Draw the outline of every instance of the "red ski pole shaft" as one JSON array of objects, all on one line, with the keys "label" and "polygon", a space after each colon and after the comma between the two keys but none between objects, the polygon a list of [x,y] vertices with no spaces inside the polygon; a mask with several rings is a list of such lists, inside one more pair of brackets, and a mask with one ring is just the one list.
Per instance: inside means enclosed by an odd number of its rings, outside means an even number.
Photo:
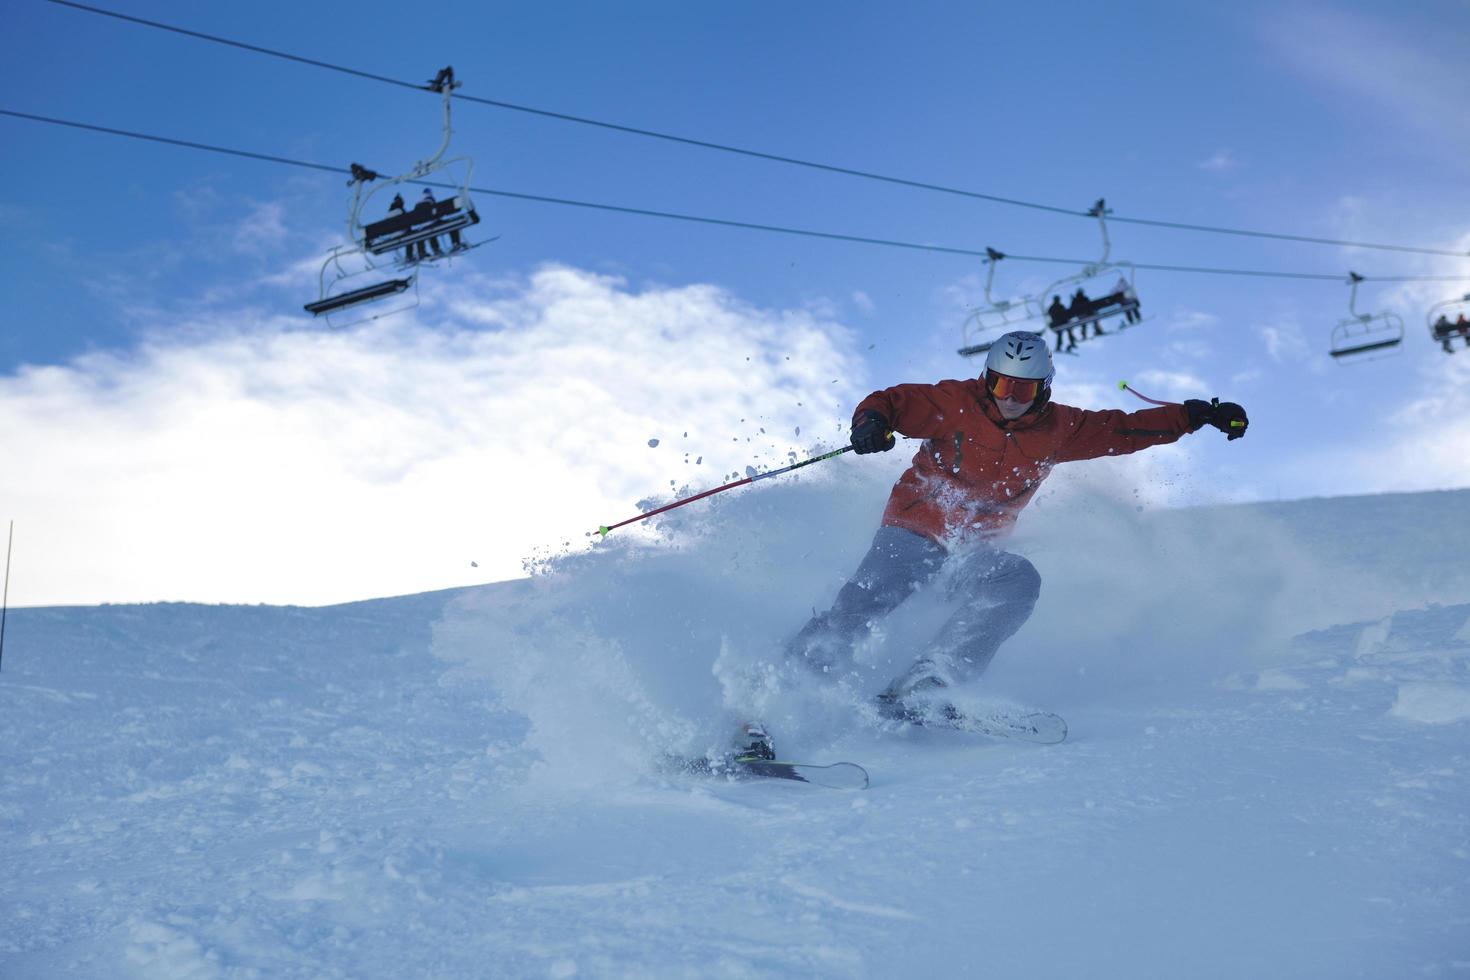
[{"label": "red ski pole shaft", "polygon": [[1162,406],[1175,405],[1180,403],[1163,401],[1150,398],[1142,394],[1127,384],[1126,380],[1120,380],[1118,386],[1120,390],[1125,390],[1133,394],[1137,397],[1149,403]]},{"label": "red ski pole shaft", "polygon": [[679,500],[612,525],[598,527],[597,531],[604,539],[611,530],[644,520],[656,515],[733,488],[749,484],[838,456],[852,450],[853,446],[847,446],[837,450],[775,470],[750,476]]}]

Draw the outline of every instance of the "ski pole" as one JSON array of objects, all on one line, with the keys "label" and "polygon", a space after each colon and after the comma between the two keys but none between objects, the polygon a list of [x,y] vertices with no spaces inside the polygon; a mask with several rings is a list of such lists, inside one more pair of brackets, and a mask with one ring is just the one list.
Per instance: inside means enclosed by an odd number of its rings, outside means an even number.
[{"label": "ski pole", "polygon": [[1147,397],[1128,385],[1127,380],[1120,380],[1118,384],[1119,390],[1125,390],[1133,394],[1140,399],[1155,405],[1165,406],[1172,405],[1176,405],[1181,403],[1162,401]]},{"label": "ski pole", "polygon": [[[1119,389],[1128,391],[1144,401],[1161,406],[1178,405],[1179,403],[1156,400],[1143,395],[1135,389],[1128,385],[1125,379],[1118,383]],[[1245,428],[1245,423],[1239,420],[1232,420],[1229,425],[1233,428]],[[1220,403],[1217,396],[1211,399],[1212,407],[1218,407]],[[1233,432],[1230,437],[1236,438]]]},{"label": "ski pole", "polygon": [[640,521],[706,497],[731,489],[756,482],[835,457],[852,450],[854,446],[850,445],[779,469],[746,477],[740,480],[693,495],[612,525],[599,527],[596,532],[604,539],[611,530]]}]

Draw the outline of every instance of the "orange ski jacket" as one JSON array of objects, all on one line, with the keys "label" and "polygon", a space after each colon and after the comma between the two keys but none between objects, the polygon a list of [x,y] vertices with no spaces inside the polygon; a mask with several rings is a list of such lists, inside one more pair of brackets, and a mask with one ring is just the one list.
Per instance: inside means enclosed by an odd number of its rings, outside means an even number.
[{"label": "orange ski jacket", "polygon": [[1048,402],[1040,412],[1006,422],[980,379],[942,381],[932,384],[902,384],[872,393],[860,402],[854,413],[854,423],[870,410],[883,414],[896,434],[925,439],[909,468],[896,483],[882,517],[882,525],[907,529],[947,546],[975,535],[993,537],[1008,534],[1020,513],[1056,464],[1134,452],[1148,447],[1172,443],[1190,430],[1187,409],[1178,404],[1129,413],[1117,410],[1093,411]]}]

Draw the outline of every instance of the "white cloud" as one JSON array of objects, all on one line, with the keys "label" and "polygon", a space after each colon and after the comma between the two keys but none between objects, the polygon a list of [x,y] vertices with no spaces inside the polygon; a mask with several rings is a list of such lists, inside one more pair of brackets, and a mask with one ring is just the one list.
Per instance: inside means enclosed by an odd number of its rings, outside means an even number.
[{"label": "white cloud", "polygon": [[852,301],[859,311],[865,315],[872,315],[876,309],[875,303],[867,293],[861,290],[855,290],[852,295]]},{"label": "white cloud", "polygon": [[862,385],[861,365],[847,329],[803,311],[756,310],[712,285],[630,290],[620,280],[552,266],[518,282],[475,280],[448,290],[443,308],[499,329],[425,328],[411,319],[328,333],[294,320],[195,324],[161,330],[135,352],[90,354],[64,365],[30,368],[0,380],[1,497],[11,505],[18,529],[12,601],[24,604],[172,599],[314,603],[414,591],[519,575],[529,555],[585,540],[587,530],[637,514],[636,501],[686,485],[705,489],[750,463],[771,465],[837,436]]},{"label": "white cloud", "polygon": [[236,250],[248,253],[258,253],[271,249],[280,249],[291,236],[284,222],[285,208],[281,203],[257,203],[251,206],[250,213],[237,225],[233,239]]},{"label": "white cloud", "polygon": [[175,208],[179,214],[190,220],[198,221],[213,213],[221,204],[222,196],[217,188],[218,178],[207,177],[195,179],[174,191],[172,197]]},{"label": "white cloud", "polygon": [[1404,391],[1383,393],[1380,398],[1383,423],[1381,436],[1368,444],[1327,444],[1280,461],[1287,478],[1309,477],[1325,488],[1348,488],[1354,493],[1399,492],[1470,487],[1470,427],[1464,423],[1470,416],[1470,357],[1457,352],[1454,356],[1424,357],[1406,389],[1419,395],[1404,404]]},{"label": "white cloud", "polygon": [[983,295],[984,281],[983,277],[973,273],[967,273],[951,282],[942,284],[935,292],[935,304],[941,312],[941,317],[958,323],[976,307],[984,305]]},{"label": "white cloud", "polygon": [[1294,360],[1303,360],[1308,358],[1312,350],[1307,341],[1300,325],[1292,320],[1278,320],[1277,322],[1265,324],[1257,327],[1257,333],[1262,340],[1271,359],[1278,364]]},{"label": "white cloud", "polygon": [[1196,164],[1198,168],[1209,173],[1220,175],[1232,172],[1240,167],[1240,162],[1227,150],[1222,149],[1206,159]]},{"label": "white cloud", "polygon": [[1220,316],[1203,311],[1183,309],[1177,309],[1170,314],[1167,324],[1167,329],[1171,331],[1196,331],[1212,329],[1220,324]]},{"label": "white cloud", "polygon": [[1170,342],[1166,349],[1167,359],[1171,362],[1195,362],[1213,359],[1216,355],[1215,346],[1204,339],[1179,339]]},{"label": "white cloud", "polygon": [[1210,387],[1208,382],[1191,373],[1179,371],[1153,370],[1143,370],[1138,373],[1137,378],[1152,397],[1161,397],[1157,392],[1161,392],[1164,400],[1182,400],[1188,398],[1200,398]]},{"label": "white cloud", "polygon": [[1230,382],[1233,387],[1240,387],[1252,384],[1263,379],[1265,375],[1261,369],[1257,368],[1251,368],[1244,371],[1238,372],[1231,376]]}]

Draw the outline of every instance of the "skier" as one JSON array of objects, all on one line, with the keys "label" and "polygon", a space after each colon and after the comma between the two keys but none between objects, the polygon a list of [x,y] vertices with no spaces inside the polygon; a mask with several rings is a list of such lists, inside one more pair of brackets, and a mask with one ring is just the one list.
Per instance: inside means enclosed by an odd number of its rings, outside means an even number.
[{"label": "skier", "polygon": [[[1085,410],[1050,402],[1053,360],[1042,336],[1019,330],[1003,336],[990,348],[982,378],[899,385],[871,393],[856,406],[850,440],[859,455],[894,449],[894,433],[926,440],[893,490],[868,553],[829,609],[813,617],[786,646],[786,658],[821,675],[845,671],[851,664],[854,648],[878,622],[949,564],[955,566],[952,581],[964,600],[913,664],[878,696],[880,708],[895,718],[913,714],[937,692],[983,673],[998,649],[1029,617],[1040,592],[1041,578],[1030,561],[999,546],[1021,512],[1055,464],[1127,453],[1169,443],[1210,424],[1234,439],[1244,436],[1249,419],[1239,404],[1193,400],[1135,412]],[[769,735],[755,725],[738,736],[740,751],[769,757]]]}]

